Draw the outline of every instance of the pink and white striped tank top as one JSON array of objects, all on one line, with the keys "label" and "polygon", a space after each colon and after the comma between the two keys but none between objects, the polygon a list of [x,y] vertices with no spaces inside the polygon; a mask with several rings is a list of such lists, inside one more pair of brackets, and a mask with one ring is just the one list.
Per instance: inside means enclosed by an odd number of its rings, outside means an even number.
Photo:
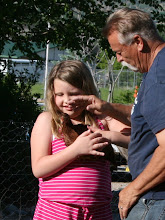
[{"label": "pink and white striped tank top", "polygon": [[[112,200],[111,183],[110,162],[104,159],[101,159],[96,157],[96,159],[84,159],[86,160],[77,159],[58,172],[53,175],[49,177],[44,179],[40,178],[39,181],[39,197],[52,201],[68,204],[81,206],[85,207],[89,207],[95,205],[108,203]],[[66,148],[64,140],[55,138],[52,142],[52,154],[56,154]],[[102,130],[103,128],[102,123],[98,120],[99,125]]]}]

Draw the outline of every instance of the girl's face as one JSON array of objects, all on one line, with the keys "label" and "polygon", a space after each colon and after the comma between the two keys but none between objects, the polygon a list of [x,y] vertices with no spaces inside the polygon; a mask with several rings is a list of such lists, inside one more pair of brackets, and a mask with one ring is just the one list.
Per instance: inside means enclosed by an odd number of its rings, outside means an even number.
[{"label": "girl's face", "polygon": [[68,83],[58,79],[55,79],[54,82],[54,93],[55,101],[56,105],[61,112],[66,113],[71,117],[69,118],[79,121],[81,121],[82,117],[82,113],[84,109],[84,108],[71,105],[68,104],[68,101],[71,100],[71,97],[77,95],[82,95],[85,93],[80,89],[75,87]]}]

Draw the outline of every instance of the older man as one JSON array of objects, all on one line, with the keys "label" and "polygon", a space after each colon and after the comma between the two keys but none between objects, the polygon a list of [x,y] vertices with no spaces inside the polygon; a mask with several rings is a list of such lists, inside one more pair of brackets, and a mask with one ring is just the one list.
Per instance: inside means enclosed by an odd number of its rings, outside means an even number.
[{"label": "older man", "polygon": [[116,52],[117,60],[131,69],[143,73],[143,80],[136,99],[134,105],[130,106],[108,103],[93,96],[82,96],[74,99],[74,102],[80,105],[86,103],[87,109],[98,114],[106,114],[127,124],[131,123],[131,141],[128,148],[128,162],[133,181],[123,190],[119,193],[119,210],[121,219],[134,220],[165,220],[165,41],[160,37],[152,19],[148,13],[135,9],[123,8],[112,14],[108,19],[103,31],[104,36],[106,37],[113,51]]}]

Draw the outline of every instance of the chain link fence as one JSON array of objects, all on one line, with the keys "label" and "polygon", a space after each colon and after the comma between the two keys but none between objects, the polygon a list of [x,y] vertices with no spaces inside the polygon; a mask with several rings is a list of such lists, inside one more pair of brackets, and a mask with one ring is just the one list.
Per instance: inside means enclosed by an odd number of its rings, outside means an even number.
[{"label": "chain link fence", "polygon": [[113,70],[113,71],[109,77],[109,75],[108,73],[98,72],[95,77],[95,79],[97,83],[97,85],[101,88],[109,87],[110,82],[111,83],[115,83],[116,88],[134,89],[136,87],[134,86],[140,85],[142,78],[142,74],[138,72],[134,72],[128,69],[124,69],[118,77],[120,70]]},{"label": "chain link fence", "polygon": [[[34,212],[36,203],[38,198],[38,180],[33,176],[31,168],[30,141],[30,136],[33,125],[33,123],[8,121],[0,121],[0,149],[1,153],[0,160],[1,161],[0,170],[1,181],[0,182],[0,219],[5,220],[29,220],[33,219]],[[112,185],[113,195],[112,208],[113,212],[114,220],[119,220],[118,207],[117,209],[118,201],[118,193],[131,179],[129,172],[125,172],[125,168],[128,162],[121,156],[119,152],[116,152],[116,157],[118,168],[117,170],[112,171]]]},{"label": "chain link fence", "polygon": [[21,220],[25,219],[29,220],[32,219],[34,209],[37,199],[38,181],[33,177],[31,169],[30,150],[30,134],[33,123],[19,123],[11,121],[4,122],[0,121],[0,144],[1,158],[0,173],[1,177],[0,186],[1,191],[0,192],[0,219],[7,220]]}]

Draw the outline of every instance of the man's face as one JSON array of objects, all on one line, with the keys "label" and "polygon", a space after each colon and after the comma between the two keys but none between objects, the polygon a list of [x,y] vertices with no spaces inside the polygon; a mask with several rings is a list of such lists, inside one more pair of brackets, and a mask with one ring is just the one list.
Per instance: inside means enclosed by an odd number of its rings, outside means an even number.
[{"label": "man's face", "polygon": [[113,51],[116,52],[117,61],[121,63],[123,66],[127,66],[129,68],[134,71],[138,71],[138,67],[136,65],[137,54],[137,50],[134,44],[130,45],[125,45],[120,43],[118,39],[118,33],[119,32],[115,31],[110,35],[109,34],[108,41]]}]

